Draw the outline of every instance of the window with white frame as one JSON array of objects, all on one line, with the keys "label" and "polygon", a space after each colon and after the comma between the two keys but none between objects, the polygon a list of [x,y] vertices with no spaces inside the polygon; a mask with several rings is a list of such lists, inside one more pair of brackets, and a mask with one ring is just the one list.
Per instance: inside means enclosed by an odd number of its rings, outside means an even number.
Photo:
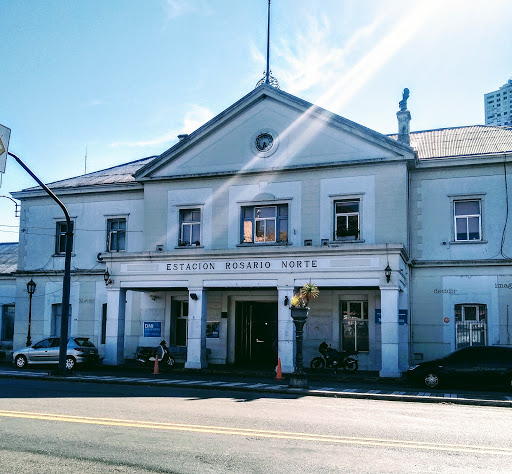
[{"label": "window with white frame", "polygon": [[454,215],[455,237],[455,241],[477,241],[482,240],[481,221],[481,200],[477,199],[472,200],[454,200]]},{"label": "window with white frame", "polygon": [[348,200],[340,200],[334,202],[334,240],[344,241],[345,240],[358,240],[360,237],[360,199],[350,199]]},{"label": "window with white frame", "polygon": [[126,250],[126,218],[115,218],[107,220],[107,252],[117,252]]},{"label": "window with white frame", "polygon": [[340,301],[340,315],[341,323],[340,328],[341,332],[342,350],[365,352],[369,352],[369,338],[368,315],[368,301]]},{"label": "window with white frame", "polygon": [[284,243],[288,242],[288,204],[277,204],[279,205],[261,206],[245,206],[241,208],[242,216],[241,243]]},{"label": "window with white frame", "polygon": [[[55,254],[64,254],[66,250],[66,243],[67,221],[57,221],[56,224],[56,237],[55,250]],[[75,222],[71,221],[71,227],[70,231],[73,232],[74,228],[74,223]],[[72,239],[73,241],[73,236]]]},{"label": "window with white frame", "polygon": [[180,209],[179,214],[180,225],[179,246],[199,246],[201,239],[201,209]]},{"label": "window with white frame", "polygon": [[456,349],[477,345],[486,345],[487,335],[487,306],[483,304],[456,304],[454,310],[455,314],[456,334]]}]

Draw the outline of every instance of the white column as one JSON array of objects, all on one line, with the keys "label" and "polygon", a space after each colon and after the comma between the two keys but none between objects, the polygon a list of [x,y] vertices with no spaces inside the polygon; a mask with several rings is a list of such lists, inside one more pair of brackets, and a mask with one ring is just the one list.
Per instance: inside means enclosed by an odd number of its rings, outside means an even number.
[{"label": "white column", "polygon": [[105,357],[102,364],[109,365],[121,365],[124,361],[124,342],[125,322],[126,290],[115,288],[113,289],[107,289],[107,315],[106,328]]},{"label": "white column", "polygon": [[187,359],[185,364],[185,368],[199,369],[207,367],[206,352],[206,333],[207,311],[207,291],[202,288],[189,288],[189,303],[188,326]]},{"label": "white column", "polygon": [[399,290],[396,288],[381,288],[381,341],[382,365],[380,373],[380,377],[400,377],[401,373],[399,367],[399,325],[398,321],[399,301]]},{"label": "white column", "polygon": [[293,287],[278,287],[278,356],[281,361],[281,368],[283,373],[292,373],[294,370],[294,327],[290,312],[289,305],[284,306],[285,296],[290,301],[293,295]]}]

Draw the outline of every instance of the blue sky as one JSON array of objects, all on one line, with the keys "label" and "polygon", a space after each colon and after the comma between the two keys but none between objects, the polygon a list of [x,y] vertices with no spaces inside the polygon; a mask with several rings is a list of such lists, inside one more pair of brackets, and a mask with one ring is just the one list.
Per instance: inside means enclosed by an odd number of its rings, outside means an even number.
[{"label": "blue sky", "polygon": [[[265,70],[267,0],[0,0],[0,56],[3,60],[0,75],[0,123],[11,129],[10,151],[19,155],[45,183],[83,174],[86,149],[88,172],[160,153],[174,144],[179,133],[189,133],[251,91]],[[397,131],[396,114],[404,86],[411,90],[408,107],[412,115],[411,130],[421,130],[484,123],[483,94],[497,89],[512,77],[512,44],[510,40],[511,0],[413,0],[272,0],[271,68],[282,89],[383,134]],[[4,195],[36,183],[9,157],[0,193]],[[0,197],[0,242],[17,241],[17,222],[11,202]]]}]

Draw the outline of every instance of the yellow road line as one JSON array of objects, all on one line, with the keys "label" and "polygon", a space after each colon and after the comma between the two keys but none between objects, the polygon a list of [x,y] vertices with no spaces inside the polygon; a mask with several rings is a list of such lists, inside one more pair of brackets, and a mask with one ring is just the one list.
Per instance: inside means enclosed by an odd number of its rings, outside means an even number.
[{"label": "yellow road line", "polygon": [[343,444],[417,449],[485,454],[490,454],[512,456],[512,448],[508,448],[485,446],[434,443],[415,441],[357,437],[353,437],[289,432],[200,425],[196,425],[133,420],[66,415],[0,410],[0,417],[18,418],[86,424],[177,431],[195,432],[209,434],[218,434],[278,439],[310,441]]}]

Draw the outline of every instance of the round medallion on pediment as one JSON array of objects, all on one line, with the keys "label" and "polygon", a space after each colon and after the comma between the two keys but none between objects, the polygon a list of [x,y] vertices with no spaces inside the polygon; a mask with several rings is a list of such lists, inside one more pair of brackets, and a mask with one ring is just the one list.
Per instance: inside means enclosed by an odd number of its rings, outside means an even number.
[{"label": "round medallion on pediment", "polygon": [[266,158],[272,155],[277,150],[279,143],[278,135],[275,131],[271,129],[265,128],[257,131],[251,138],[251,149],[255,155],[262,158]]}]

